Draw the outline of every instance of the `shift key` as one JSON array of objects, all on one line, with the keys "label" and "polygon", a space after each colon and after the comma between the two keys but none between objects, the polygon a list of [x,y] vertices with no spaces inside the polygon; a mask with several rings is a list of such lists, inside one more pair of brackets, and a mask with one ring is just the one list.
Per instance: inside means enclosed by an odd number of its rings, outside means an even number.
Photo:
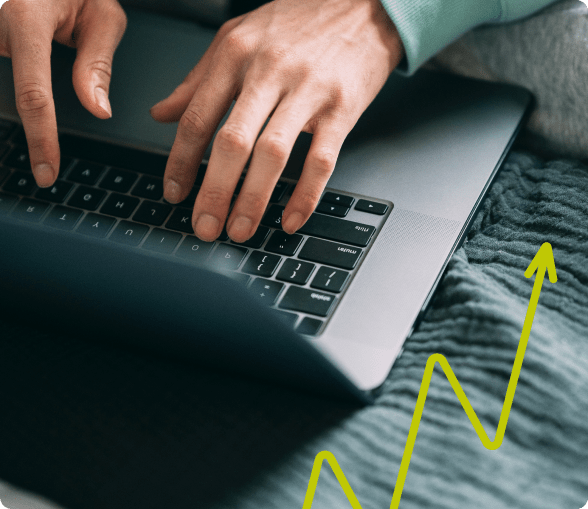
[{"label": "shift key", "polygon": [[336,299],[335,296],[298,287],[292,286],[287,291],[280,303],[279,307],[283,309],[302,312],[324,317],[327,316]]},{"label": "shift key", "polygon": [[304,245],[299,255],[299,258],[323,264],[350,270],[354,269],[362,253],[360,248],[350,246],[313,238],[309,238]]}]

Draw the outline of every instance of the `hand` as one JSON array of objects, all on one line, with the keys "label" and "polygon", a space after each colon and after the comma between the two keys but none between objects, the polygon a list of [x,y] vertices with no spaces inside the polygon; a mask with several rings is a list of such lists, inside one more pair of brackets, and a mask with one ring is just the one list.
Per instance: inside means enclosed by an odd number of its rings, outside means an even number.
[{"label": "hand", "polygon": [[[151,111],[153,118],[164,122],[179,121],[176,138],[169,157],[164,180],[165,198],[175,204],[186,198],[194,183],[197,169],[217,127],[235,97],[236,103],[226,123],[219,131],[214,143],[206,175],[194,206],[192,221],[196,235],[206,241],[215,240],[221,232],[229,210],[232,195],[244,167],[252,153],[252,158],[246,178],[227,223],[228,234],[235,242],[243,242],[255,233],[276,183],[284,168],[294,143],[301,131],[313,133],[313,139],[300,179],[283,215],[283,229],[291,234],[303,225],[314,210],[332,172],[344,139],[400,61],[404,51],[398,33],[378,0],[275,0],[250,13],[234,19],[223,25],[206,53],[180,86],[166,99],[154,106]],[[257,138],[269,116],[270,121]]]},{"label": "hand", "polygon": [[113,55],[126,27],[126,15],[116,0],[10,0],[0,8],[0,55],[12,58],[17,109],[23,123],[29,149],[31,163],[35,180],[40,187],[50,187],[58,176],[60,158],[55,111],[52,92],[50,58],[52,39],[68,46],[77,48],[77,56],[73,70],[73,82],[76,93],[84,107],[97,117],[103,120],[112,116],[108,96]]}]

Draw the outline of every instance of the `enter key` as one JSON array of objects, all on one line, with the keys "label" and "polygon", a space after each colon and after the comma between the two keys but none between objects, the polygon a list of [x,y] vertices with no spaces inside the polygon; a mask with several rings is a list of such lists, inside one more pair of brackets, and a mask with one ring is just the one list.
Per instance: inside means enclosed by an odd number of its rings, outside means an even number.
[{"label": "enter key", "polygon": [[359,248],[342,244],[336,243],[314,238],[308,238],[304,246],[299,255],[299,258],[323,264],[350,270],[354,269],[358,262],[361,256],[363,251]]}]

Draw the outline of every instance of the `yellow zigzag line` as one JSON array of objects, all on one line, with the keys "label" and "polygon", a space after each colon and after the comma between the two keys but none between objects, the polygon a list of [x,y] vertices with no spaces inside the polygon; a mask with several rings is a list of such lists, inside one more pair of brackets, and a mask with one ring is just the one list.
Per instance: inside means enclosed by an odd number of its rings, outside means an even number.
[{"label": "yellow zigzag line", "polygon": [[[391,502],[390,509],[398,509],[425,403],[435,364],[439,363],[442,368],[484,447],[490,450],[496,450],[501,446],[504,436],[531,329],[545,274],[548,270],[550,283],[555,283],[557,279],[551,244],[544,243],[525,272],[525,277],[529,278],[537,271],[535,280],[507,390],[495,437],[492,442],[488,436],[455,375],[446,358],[440,354],[432,354],[427,361],[416,405]],[[323,461],[327,460],[353,509],[362,509],[360,504],[345,476],[334,455],[328,451],[322,451],[316,455],[302,509],[311,509]]]}]

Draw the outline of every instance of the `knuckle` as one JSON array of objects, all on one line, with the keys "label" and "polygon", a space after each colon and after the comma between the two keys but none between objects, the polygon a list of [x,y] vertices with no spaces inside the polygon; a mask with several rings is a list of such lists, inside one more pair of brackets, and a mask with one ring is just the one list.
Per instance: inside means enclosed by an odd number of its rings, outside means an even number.
[{"label": "knuckle", "polygon": [[227,33],[223,40],[223,50],[229,55],[237,59],[240,59],[246,56],[249,52],[251,45],[248,35],[247,36],[239,30],[233,29]]},{"label": "knuckle", "polygon": [[91,63],[89,71],[92,73],[96,73],[100,75],[100,77],[108,81],[111,79],[112,71],[112,58],[105,56],[100,56]]},{"label": "knuckle", "polygon": [[219,206],[231,200],[232,192],[226,188],[216,185],[211,186],[203,186],[198,194],[198,198],[200,199],[204,209],[211,210],[219,210]]},{"label": "knuckle", "polygon": [[259,151],[264,154],[268,158],[283,164],[288,159],[290,151],[284,134],[280,133],[273,133],[260,140]]},{"label": "knuckle", "polygon": [[234,123],[224,125],[220,130],[217,136],[217,141],[218,147],[222,152],[239,153],[249,152],[251,148],[251,141],[244,126]]},{"label": "knuckle", "polygon": [[333,172],[337,159],[337,155],[329,150],[322,149],[314,152],[310,155],[310,163],[313,169],[317,173],[322,176],[329,176]]},{"label": "knuckle", "polygon": [[19,111],[26,113],[42,113],[50,106],[51,100],[49,91],[39,84],[33,83],[22,85],[17,98],[17,104]]},{"label": "knuckle", "polygon": [[261,55],[263,59],[273,64],[279,64],[288,61],[290,57],[291,53],[286,46],[279,44],[273,44],[265,47]]},{"label": "knuckle", "polygon": [[261,216],[267,205],[268,199],[259,193],[249,191],[249,192],[242,191],[239,195],[239,206],[244,211],[244,215],[248,216],[254,221],[258,219],[258,216]]},{"label": "knuckle", "polygon": [[201,138],[205,136],[206,130],[206,125],[201,116],[194,108],[188,108],[182,116],[180,120],[179,127],[184,133],[193,138]]}]

